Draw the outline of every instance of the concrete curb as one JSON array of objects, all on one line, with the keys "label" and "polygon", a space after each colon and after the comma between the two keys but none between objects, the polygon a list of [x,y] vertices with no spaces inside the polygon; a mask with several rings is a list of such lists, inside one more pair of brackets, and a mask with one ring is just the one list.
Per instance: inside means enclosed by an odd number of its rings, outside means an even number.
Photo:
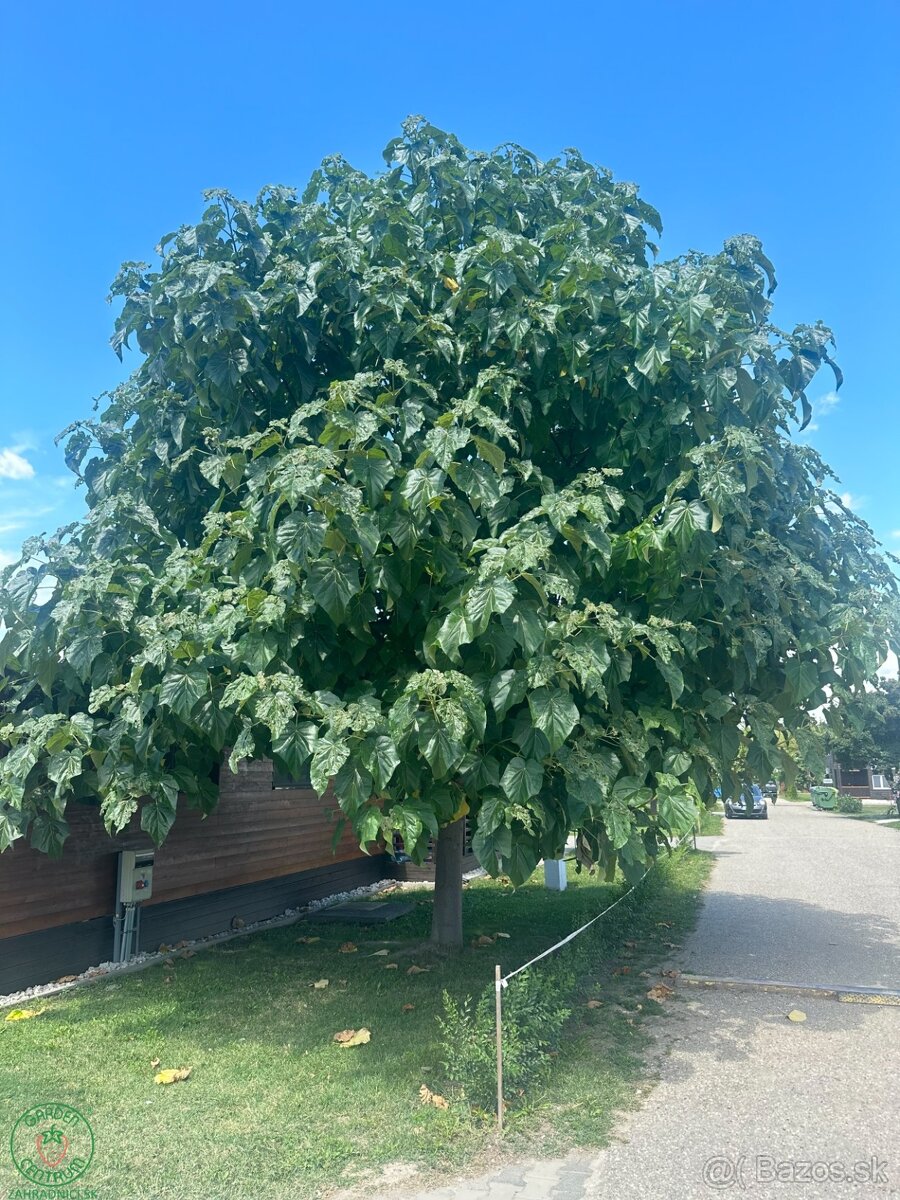
[{"label": "concrete curb", "polygon": [[838,1000],[846,1002],[869,1003],[900,1006],[900,990],[860,985],[832,985],[798,984],[773,980],[760,980],[680,974],[678,982],[689,986],[738,990],[749,990],[773,992],[784,992]]}]

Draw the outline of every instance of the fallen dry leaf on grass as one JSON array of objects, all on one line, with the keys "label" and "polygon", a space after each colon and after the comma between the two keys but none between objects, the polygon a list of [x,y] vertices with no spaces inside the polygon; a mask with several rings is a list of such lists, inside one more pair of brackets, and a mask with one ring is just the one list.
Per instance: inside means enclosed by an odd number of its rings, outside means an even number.
[{"label": "fallen dry leaf on grass", "polygon": [[494,937],[498,938],[509,939],[511,935],[505,932],[497,932]]},{"label": "fallen dry leaf on grass", "polygon": [[586,1007],[593,1009],[598,1008],[602,1006],[602,1001],[596,999],[592,999],[587,1001]]},{"label": "fallen dry leaf on grass", "polygon": [[652,1000],[659,1002],[668,999],[673,993],[673,989],[665,984],[661,983],[650,988],[647,993],[647,997]]},{"label": "fallen dry leaf on grass", "polygon": [[174,959],[168,958],[163,960],[163,965],[168,968],[171,968],[175,966]]},{"label": "fallen dry leaf on grass", "polygon": [[800,1010],[795,1009],[787,1014],[788,1019],[793,1022],[798,1023],[806,1021],[806,1013]]},{"label": "fallen dry leaf on grass", "polygon": [[424,1083],[419,1090],[420,1099],[422,1104],[429,1104],[440,1109],[449,1109],[449,1102],[441,1095],[433,1093]]},{"label": "fallen dry leaf on grass", "polygon": [[313,944],[321,941],[321,938],[317,936],[302,936],[295,939],[298,944]]},{"label": "fallen dry leaf on grass", "polygon": [[351,1048],[369,1043],[371,1039],[371,1032],[366,1028],[362,1028],[358,1030],[347,1029],[339,1032],[333,1035],[333,1040],[343,1048]]},{"label": "fallen dry leaf on grass", "polygon": [[613,971],[613,975],[617,976],[620,975],[628,975],[631,971],[631,966],[618,966]]},{"label": "fallen dry leaf on grass", "polygon": [[158,1072],[154,1077],[154,1082],[159,1085],[168,1085],[183,1081],[188,1079],[191,1073],[191,1067],[186,1068],[170,1069],[165,1069]]},{"label": "fallen dry leaf on grass", "polygon": [[493,945],[495,941],[495,938],[485,935],[480,935],[473,939],[471,943],[473,947],[481,947]]},{"label": "fallen dry leaf on grass", "polygon": [[317,990],[321,990],[329,986],[329,980],[325,977],[314,982],[311,986]]},{"label": "fallen dry leaf on grass", "polygon": [[5,1020],[9,1022],[25,1020],[31,1019],[39,1015],[44,1010],[22,1009],[13,1009],[6,1015]]},{"label": "fallen dry leaf on grass", "polygon": [[77,977],[74,975],[66,975],[61,977],[55,981],[58,984],[65,984],[70,983],[76,981]]},{"label": "fallen dry leaf on grass", "polygon": [[161,1065],[161,1060],[157,1058],[153,1058],[150,1062],[150,1066],[153,1071],[156,1071]]},{"label": "fallen dry leaf on grass", "polygon": [[422,967],[414,964],[407,969],[406,974],[409,975],[414,975],[427,972],[431,969],[428,967]]},{"label": "fallen dry leaf on grass", "polygon": [[358,946],[351,942],[345,942],[338,947],[338,952],[345,954],[354,953],[358,951]]},{"label": "fallen dry leaf on grass", "polygon": [[387,949],[375,950],[370,956],[372,957],[383,956],[388,956],[389,952]]},{"label": "fallen dry leaf on grass", "polygon": [[671,928],[674,922],[661,921],[656,922],[657,927]]},{"label": "fallen dry leaf on grass", "polygon": [[405,1013],[409,1012],[414,1011],[415,1005],[409,1003],[402,1005],[402,1011]]}]

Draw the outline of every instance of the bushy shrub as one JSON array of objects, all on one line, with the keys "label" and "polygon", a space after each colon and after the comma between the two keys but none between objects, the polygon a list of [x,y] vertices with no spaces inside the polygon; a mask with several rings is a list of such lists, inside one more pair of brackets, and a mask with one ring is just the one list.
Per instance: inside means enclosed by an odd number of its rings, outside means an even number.
[{"label": "bushy shrub", "polygon": [[[559,997],[571,994],[575,986],[575,975],[561,967],[518,977],[503,991],[503,1064],[504,1094],[507,1102],[512,1101],[545,1073],[551,1061],[547,1054],[555,1047],[559,1035],[571,1011],[559,1001]],[[454,1090],[473,1107],[491,1111],[496,1103],[495,990],[490,986],[475,1003],[470,995],[457,1002],[445,991],[443,997],[444,1016],[438,1018],[445,1073]]]},{"label": "bushy shrub", "polygon": [[837,809],[840,813],[849,814],[857,814],[863,812],[863,805],[861,800],[854,796],[846,795],[842,795],[838,798],[837,805]]}]

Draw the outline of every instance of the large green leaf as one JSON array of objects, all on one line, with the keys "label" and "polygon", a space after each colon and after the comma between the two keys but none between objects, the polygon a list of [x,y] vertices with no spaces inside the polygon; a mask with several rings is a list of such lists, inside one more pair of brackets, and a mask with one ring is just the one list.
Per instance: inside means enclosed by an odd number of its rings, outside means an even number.
[{"label": "large green leaf", "polygon": [[489,691],[491,702],[498,717],[502,718],[510,708],[520,703],[525,697],[527,686],[527,678],[524,672],[520,670],[508,669],[497,674],[491,681]]},{"label": "large green leaf", "polygon": [[371,773],[376,790],[383,791],[389,783],[401,760],[393,740],[389,737],[382,735],[367,741],[363,754],[363,760],[366,766]]},{"label": "large green leaf", "polygon": [[658,801],[659,818],[662,823],[675,836],[683,835],[693,828],[697,820],[699,812],[698,807],[687,790],[673,791],[660,794]]},{"label": "large green leaf", "polygon": [[515,589],[507,578],[493,578],[475,586],[469,592],[465,600],[466,611],[475,633],[480,634],[485,630],[492,615],[505,612],[515,599]]},{"label": "large green leaf", "polygon": [[614,798],[602,808],[602,819],[608,838],[616,851],[626,844],[632,833],[634,826],[634,820],[632,811],[625,802],[618,798]]},{"label": "large green leaf", "polygon": [[427,715],[419,721],[418,747],[431,768],[435,779],[440,780],[446,778],[463,759],[465,751],[461,743],[454,738],[450,730],[433,717]]},{"label": "large green leaf", "polygon": [[317,555],[322,547],[328,526],[324,515],[315,511],[306,512],[297,510],[286,515],[276,528],[276,541],[281,551],[293,559],[302,559],[309,555]]},{"label": "large green leaf", "polygon": [[62,753],[55,754],[48,760],[47,767],[48,778],[55,783],[65,785],[82,773],[83,765],[83,757],[81,751],[70,751]]},{"label": "large green leaf", "polygon": [[349,749],[345,743],[331,735],[327,735],[318,739],[313,753],[310,774],[312,786],[321,796],[326,790],[331,778],[335,776],[349,756]]},{"label": "large green leaf", "polygon": [[657,661],[657,667],[669,686],[673,706],[678,701],[684,690],[684,679],[681,670],[675,662],[667,661],[660,657]]},{"label": "large green leaf", "polygon": [[90,629],[75,636],[65,650],[65,657],[82,680],[86,680],[89,676],[92,664],[101,651],[102,647],[102,637],[99,630]]},{"label": "large green leaf", "polygon": [[163,842],[175,821],[176,815],[176,805],[166,795],[156,797],[144,803],[141,809],[141,827],[153,840],[158,845]]},{"label": "large green leaf", "polygon": [[473,635],[471,623],[465,611],[460,608],[450,612],[444,620],[439,629],[436,638],[436,643],[451,660],[456,662],[460,661],[459,649],[462,645],[470,643]]},{"label": "large green leaf", "polygon": [[291,721],[272,742],[273,753],[280,761],[289,773],[296,779],[301,777],[316,747],[317,737],[317,727],[310,722],[295,722]]},{"label": "large green leaf", "polygon": [[579,710],[569,694],[559,689],[540,688],[528,695],[528,702],[534,725],[547,738],[551,751],[556,750],[566,741],[579,719]]},{"label": "large green leaf", "polygon": [[480,824],[472,840],[472,849],[478,861],[490,874],[499,875],[505,870],[505,862],[511,856],[513,848],[512,832],[506,824],[500,824],[488,829],[482,828]]},{"label": "large green leaf", "polygon": [[350,459],[351,473],[364,487],[368,504],[373,507],[377,506],[385,490],[395,475],[394,468],[384,451],[378,449],[352,455]]},{"label": "large green leaf", "polygon": [[535,848],[531,842],[522,838],[518,838],[513,835],[511,850],[502,856],[502,869],[509,877],[514,886],[520,886],[528,881],[536,869],[539,857]]},{"label": "large green leaf", "polygon": [[428,506],[442,491],[445,477],[444,472],[436,468],[428,469],[415,468],[409,472],[402,487],[403,494],[408,500],[410,508],[416,517],[423,518],[427,510]]},{"label": "large green leaf", "polygon": [[359,570],[355,563],[345,560],[338,560],[330,558],[313,563],[309,571],[308,578],[309,588],[314,598],[335,622],[339,623],[343,617],[350,599],[360,591]]},{"label": "large green leaf", "polygon": [[184,720],[188,720],[195,705],[206,692],[208,687],[208,672],[198,665],[173,664],[167,671],[159,686],[159,702],[168,707]]},{"label": "large green leaf", "polygon": [[612,789],[611,796],[613,801],[631,808],[639,807],[649,802],[652,797],[652,791],[637,777],[625,776],[616,781]]},{"label": "large green leaf", "polygon": [[533,760],[527,760],[515,755],[508,763],[500,781],[502,789],[508,798],[516,804],[527,805],[532,798],[539,795],[543,784],[544,772],[540,763]]},{"label": "large green leaf", "polygon": [[662,531],[673,536],[680,554],[686,554],[696,533],[709,527],[709,514],[702,502],[678,500],[667,508],[661,527]]},{"label": "large green leaf", "polygon": [[797,702],[801,703],[809,697],[819,686],[819,674],[816,665],[812,662],[796,658],[789,658],[785,664],[785,674]]}]

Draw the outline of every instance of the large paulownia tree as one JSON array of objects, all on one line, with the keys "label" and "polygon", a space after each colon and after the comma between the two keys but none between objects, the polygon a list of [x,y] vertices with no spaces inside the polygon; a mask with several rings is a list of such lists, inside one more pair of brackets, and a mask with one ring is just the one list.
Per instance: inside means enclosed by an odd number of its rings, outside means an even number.
[{"label": "large paulownia tree", "polygon": [[516,145],[478,154],[416,117],[386,149],[387,170],[373,179],[339,158],[326,159],[303,194],[268,186],[252,204],[215,191],[201,221],[161,240],[158,265],[126,264],[112,289],[123,302],[112,345],[143,355],[131,378],[107,397],[103,413],[68,430],[67,461],[86,488],[87,518],[50,538],[32,539],[3,582],[0,849],[26,833],[40,850],[61,852],[69,803],[96,801],[111,831],[134,817],[160,842],[183,806],[215,807],[215,765],[264,756],[332,791],[365,847],[399,832],[413,858],[437,842],[436,942],[459,944],[463,815],[473,824],[475,853],[488,871],[521,882],[575,832],[580,859],[632,876],[694,821],[698,806],[744,750],[749,769],[768,777],[791,730],[834,684],[857,689],[874,673],[890,637],[894,582],[868,529],[827,490],[828,468],[790,432],[810,415],[806,386],[829,357],[830,331],[818,324],[783,332],[769,323],[774,270],[754,237],[733,237],[720,253],[656,262],[659,217],[635,190],[571,151],[546,163]]}]

